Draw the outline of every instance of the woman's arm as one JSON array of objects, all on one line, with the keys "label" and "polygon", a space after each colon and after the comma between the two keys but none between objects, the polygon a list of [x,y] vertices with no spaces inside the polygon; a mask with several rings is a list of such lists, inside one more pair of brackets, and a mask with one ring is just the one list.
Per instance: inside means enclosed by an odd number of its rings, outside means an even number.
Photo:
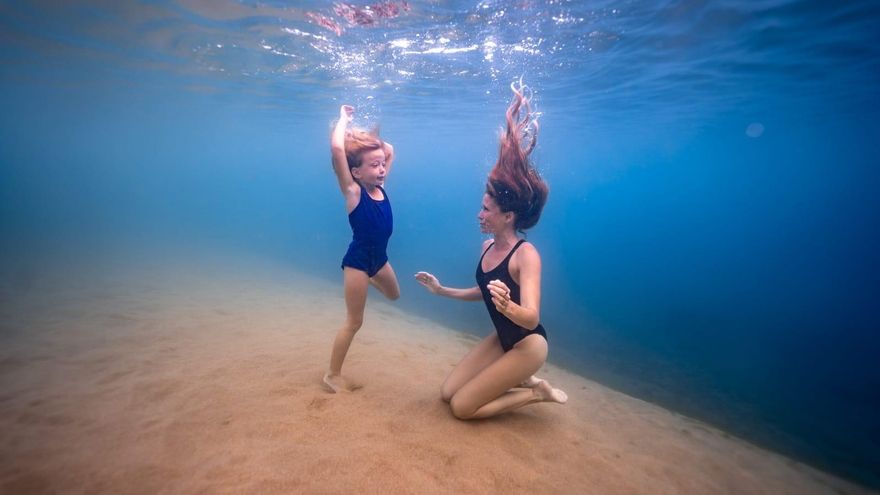
[{"label": "woman's arm", "polygon": [[341,192],[347,198],[353,194],[358,192],[354,186],[356,185],[349,170],[345,150],[345,137],[347,130],[347,125],[353,120],[354,108],[349,105],[341,105],[339,118],[331,134],[331,149],[332,165],[338,181]]},{"label": "woman's arm", "polygon": [[435,276],[426,272],[419,272],[415,274],[415,279],[429,291],[434,294],[467,301],[476,301],[481,299],[482,297],[479,287],[476,286],[466,289],[443,287]]},{"label": "woman's arm", "polygon": [[493,302],[500,313],[518,325],[529,330],[534,330],[540,322],[540,304],[541,292],[540,288],[541,270],[541,259],[533,245],[526,243],[515,254],[516,260],[511,259],[511,263],[518,265],[520,292],[520,304],[511,301],[509,288],[503,282],[496,280],[491,281],[488,286]]}]

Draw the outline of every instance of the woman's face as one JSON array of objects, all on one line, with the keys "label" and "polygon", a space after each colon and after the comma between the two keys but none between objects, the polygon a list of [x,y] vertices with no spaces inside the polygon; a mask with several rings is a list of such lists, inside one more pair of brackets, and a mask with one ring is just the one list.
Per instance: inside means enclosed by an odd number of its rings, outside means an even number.
[{"label": "woman's face", "polygon": [[502,230],[511,223],[513,214],[509,212],[502,212],[494,199],[488,194],[484,194],[478,218],[481,232],[488,234],[494,234]]}]

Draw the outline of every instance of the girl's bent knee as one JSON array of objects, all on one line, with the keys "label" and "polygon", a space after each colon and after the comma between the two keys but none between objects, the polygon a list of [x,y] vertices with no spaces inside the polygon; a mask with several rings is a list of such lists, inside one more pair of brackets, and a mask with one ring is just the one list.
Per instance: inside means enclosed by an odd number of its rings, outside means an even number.
[{"label": "girl's bent knee", "polygon": [[400,289],[396,282],[387,287],[382,290],[383,295],[388,299],[392,301],[396,301],[400,296]]}]

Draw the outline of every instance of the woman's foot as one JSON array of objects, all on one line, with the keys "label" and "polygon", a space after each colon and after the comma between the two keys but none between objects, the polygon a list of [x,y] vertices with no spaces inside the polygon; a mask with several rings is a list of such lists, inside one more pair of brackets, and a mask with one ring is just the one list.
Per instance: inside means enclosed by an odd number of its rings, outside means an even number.
[{"label": "woman's foot", "polygon": [[362,387],[360,385],[352,382],[341,375],[328,372],[323,376],[323,383],[330,393],[342,393],[351,392]]},{"label": "woman's foot", "polygon": [[519,387],[524,388],[533,388],[545,380],[540,379],[533,375],[527,379],[520,384]]},{"label": "woman's foot", "polygon": [[538,380],[538,383],[532,388],[535,394],[540,398],[542,402],[554,402],[564,404],[568,398],[567,394],[561,390],[552,388],[547,380]]}]

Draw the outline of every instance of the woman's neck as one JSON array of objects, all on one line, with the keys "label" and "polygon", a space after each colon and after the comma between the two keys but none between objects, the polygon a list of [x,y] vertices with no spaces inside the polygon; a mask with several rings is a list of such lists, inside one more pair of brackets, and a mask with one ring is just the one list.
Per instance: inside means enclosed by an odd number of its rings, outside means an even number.
[{"label": "woman's neck", "polygon": [[502,250],[506,250],[512,247],[518,240],[518,239],[514,230],[510,229],[502,232],[499,232],[494,235],[494,239],[495,247]]}]

